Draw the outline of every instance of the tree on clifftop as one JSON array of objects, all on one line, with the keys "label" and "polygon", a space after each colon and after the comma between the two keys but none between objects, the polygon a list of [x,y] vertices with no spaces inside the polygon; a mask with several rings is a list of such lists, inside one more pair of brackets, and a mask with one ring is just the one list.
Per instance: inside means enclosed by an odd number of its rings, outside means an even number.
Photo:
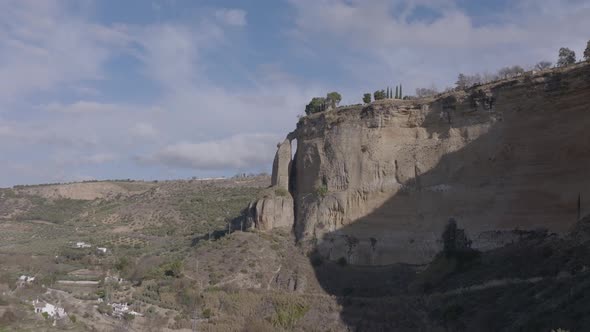
[{"label": "tree on clifftop", "polygon": [[584,58],[586,61],[590,61],[590,41],[588,41],[587,46],[583,54]]},{"label": "tree on clifftop", "polygon": [[542,61],[538,63],[537,63],[534,68],[536,70],[544,70],[550,68],[552,65],[552,63],[548,61]]},{"label": "tree on clifftop", "polygon": [[369,93],[365,93],[363,97],[363,101],[366,105],[367,104],[371,103],[371,94]]},{"label": "tree on clifftop", "polygon": [[458,77],[458,79],[456,83],[458,89],[463,89],[467,88],[467,78],[464,74],[460,73]]},{"label": "tree on clifftop", "polygon": [[576,56],[574,51],[569,49],[570,48],[560,48],[559,52],[559,56],[557,64],[558,67],[562,67],[570,65],[575,63],[576,61]]},{"label": "tree on clifftop", "polygon": [[314,97],[310,102],[310,103],[306,105],[305,111],[306,115],[308,115],[324,111],[326,107],[326,98],[320,97]]},{"label": "tree on clifftop", "polygon": [[378,90],[374,92],[373,97],[374,95],[374,100],[381,100],[386,98],[386,94],[385,90]]},{"label": "tree on clifftop", "polygon": [[342,96],[337,92],[330,92],[329,94],[328,92],[326,99],[330,106],[331,104],[332,108],[336,108],[342,99]]}]

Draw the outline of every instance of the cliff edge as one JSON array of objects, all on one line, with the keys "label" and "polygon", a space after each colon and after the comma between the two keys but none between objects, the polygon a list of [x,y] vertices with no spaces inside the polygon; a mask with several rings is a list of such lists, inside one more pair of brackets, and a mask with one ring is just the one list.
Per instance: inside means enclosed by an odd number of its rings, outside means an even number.
[{"label": "cliff edge", "polygon": [[[547,229],[562,234],[576,223],[580,207],[584,209],[585,198],[590,196],[590,96],[590,65],[581,64],[547,71],[440,95],[431,99],[377,101],[368,105],[343,107],[302,118],[295,129],[279,147],[273,168],[273,185],[268,195],[250,206],[249,217],[258,228],[292,227],[299,242],[307,248],[314,248],[324,257],[360,265],[383,265],[395,263],[426,263],[443,247],[439,239],[448,220],[454,217],[470,239],[474,248],[485,250],[502,246],[519,238],[515,230]],[[295,156],[291,158],[291,143],[296,144]]]}]

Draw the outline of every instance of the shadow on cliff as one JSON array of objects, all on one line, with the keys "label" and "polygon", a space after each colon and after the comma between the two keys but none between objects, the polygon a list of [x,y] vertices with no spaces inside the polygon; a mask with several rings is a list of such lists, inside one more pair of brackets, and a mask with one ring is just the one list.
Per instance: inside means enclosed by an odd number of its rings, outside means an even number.
[{"label": "shadow on cliff", "polygon": [[[519,288],[510,286],[461,297],[428,296],[439,287],[424,281],[425,273],[441,274],[440,281],[450,274],[477,270],[484,263],[477,255],[471,258],[448,260],[435,255],[442,249],[441,236],[448,220],[453,217],[482,248],[503,259],[514,259],[514,253],[496,254],[504,246],[516,246],[523,234],[514,228],[528,229],[547,228],[552,232],[565,232],[574,224],[579,214],[577,199],[590,196],[590,179],[587,175],[590,167],[590,112],[584,102],[588,89],[576,89],[563,98],[564,86],[558,78],[555,86],[546,84],[538,91],[524,87],[500,86],[493,91],[496,104],[491,107],[498,116],[497,121],[486,133],[471,141],[461,149],[444,155],[434,167],[403,184],[404,188],[368,215],[324,236],[310,257],[316,276],[324,290],[337,297],[342,307],[341,318],[354,331],[449,331],[478,330],[482,331],[517,330],[526,331],[562,327],[542,325],[548,323],[542,314],[551,308],[546,302],[530,300],[530,294],[522,294],[537,287],[549,287],[544,282]],[[438,125],[427,134],[445,138],[451,128],[466,130],[455,125],[456,118],[461,117],[463,128],[471,121],[477,122],[478,112],[491,112],[477,108],[477,102],[467,98],[467,107],[474,106],[475,111],[458,113],[452,101],[447,100],[446,117],[430,112],[424,123],[449,122],[448,126]],[[495,306],[495,300],[509,305],[511,292],[529,300],[522,308]],[[436,257],[441,270],[430,267],[400,263],[378,266],[382,260],[428,263]],[[330,248],[339,238],[348,248],[333,255]],[[574,326],[575,315],[566,314],[560,309],[564,326]],[[460,288],[470,283],[470,279],[458,278],[454,286]],[[543,265],[543,251],[534,251],[539,265]],[[534,277],[525,268],[518,277]],[[355,265],[355,261],[364,261],[367,265]],[[541,323],[530,323],[533,316]],[[552,276],[554,270],[542,272]],[[514,277],[497,275],[497,278]],[[520,102],[526,96],[527,103]]]}]

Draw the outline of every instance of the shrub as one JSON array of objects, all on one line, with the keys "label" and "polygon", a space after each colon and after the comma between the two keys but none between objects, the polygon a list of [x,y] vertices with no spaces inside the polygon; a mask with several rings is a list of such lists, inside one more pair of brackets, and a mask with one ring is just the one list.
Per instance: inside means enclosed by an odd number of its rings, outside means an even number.
[{"label": "shrub", "polygon": [[102,314],[111,315],[113,310],[112,307],[103,302],[104,303],[100,303],[97,308],[98,312]]},{"label": "shrub", "polygon": [[69,318],[72,323],[76,323],[77,319],[78,318],[74,315],[70,315]]},{"label": "shrub", "polygon": [[316,194],[321,197],[325,197],[328,193],[328,189],[326,185],[316,186]]},{"label": "shrub", "polygon": [[306,314],[309,309],[306,305],[299,303],[279,303],[275,305],[275,314],[272,319],[272,322],[275,327],[279,327],[288,330],[293,330],[297,322]]},{"label": "shrub", "polygon": [[212,312],[210,308],[206,308],[202,310],[202,317],[206,319],[208,319],[212,317]]},{"label": "shrub", "polygon": [[49,318],[49,314],[47,312],[43,312],[42,315],[44,318],[45,319],[47,320]]},{"label": "shrub", "polygon": [[289,192],[286,189],[282,188],[278,188],[275,190],[275,194],[278,196],[288,196]]},{"label": "shrub", "polygon": [[363,99],[362,99],[365,104],[367,104],[371,103],[371,95],[370,93],[366,93],[363,95]]}]

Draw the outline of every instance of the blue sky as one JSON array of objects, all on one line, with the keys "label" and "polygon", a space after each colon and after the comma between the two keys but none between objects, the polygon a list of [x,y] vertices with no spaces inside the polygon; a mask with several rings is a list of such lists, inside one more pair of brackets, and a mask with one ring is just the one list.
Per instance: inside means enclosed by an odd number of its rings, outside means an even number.
[{"label": "blue sky", "polygon": [[0,0],[0,186],[113,178],[153,179],[228,176],[241,172],[269,171],[277,143],[293,128],[309,99],[333,90],[342,92],[344,103],[359,103],[363,93],[402,83],[407,94],[419,87],[450,87],[458,73],[492,72],[505,65],[530,66],[541,60],[555,61],[558,48],[567,45],[580,55],[590,36],[590,1],[524,0],[475,1],[465,0],[250,0],[235,1],[191,0],[71,0]]}]

